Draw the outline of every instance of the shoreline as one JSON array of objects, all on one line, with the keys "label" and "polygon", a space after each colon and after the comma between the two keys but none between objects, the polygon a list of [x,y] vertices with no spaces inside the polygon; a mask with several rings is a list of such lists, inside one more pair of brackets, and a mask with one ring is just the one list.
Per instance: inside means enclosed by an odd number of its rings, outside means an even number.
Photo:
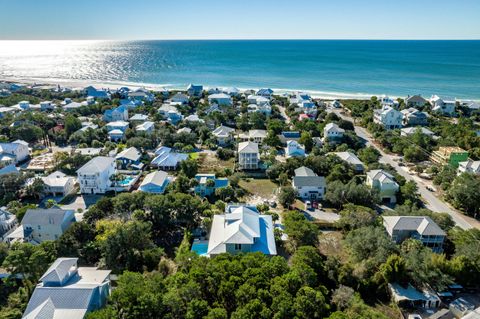
[{"label": "shoreline", "polygon": [[[23,85],[49,86],[61,86],[68,87],[74,90],[82,89],[90,85],[94,86],[100,89],[118,89],[122,87],[128,87],[132,89],[144,88],[153,91],[158,91],[164,88],[171,90],[185,91],[188,85],[180,86],[167,83],[163,84],[145,83],[138,82],[120,81],[88,80],[75,80],[54,78],[47,80],[40,78],[0,78],[0,82],[5,82]],[[349,99],[362,100],[369,100],[373,96],[381,96],[386,95],[393,99],[400,98],[405,99],[407,96],[382,93],[357,93],[320,91],[320,90],[291,89],[270,87],[277,95],[288,94],[293,94],[299,92],[309,94],[313,99],[332,100],[345,100]],[[262,87],[252,87],[248,88],[240,87],[236,87],[241,92],[249,90],[257,90]],[[233,87],[228,85],[222,86],[212,86],[204,85],[204,89]],[[480,98],[460,99],[465,100],[480,102]],[[417,94],[412,92],[412,95]]]},{"label": "shoreline", "polygon": [[[87,86],[91,85],[103,89],[116,89],[126,86],[133,89],[144,88],[153,91],[157,91],[164,88],[171,90],[186,90],[187,86],[179,86],[167,83],[163,84],[144,83],[123,81],[86,80],[52,79],[48,80],[36,78],[0,78],[0,82],[5,82],[23,85],[50,86],[56,86],[58,85],[68,87],[72,89],[82,89]],[[316,90],[292,89],[278,88],[270,87],[277,95],[286,94],[286,93],[291,94],[298,92],[307,93],[315,99],[335,100],[336,99],[349,99],[368,100],[373,96],[381,96],[382,94],[353,93],[341,92],[331,92]],[[235,87],[242,92],[249,90],[257,90],[261,87],[249,87],[251,88]],[[204,89],[219,87],[222,88],[233,86],[212,86],[204,85]],[[401,97],[402,96],[387,95],[393,98]]]}]

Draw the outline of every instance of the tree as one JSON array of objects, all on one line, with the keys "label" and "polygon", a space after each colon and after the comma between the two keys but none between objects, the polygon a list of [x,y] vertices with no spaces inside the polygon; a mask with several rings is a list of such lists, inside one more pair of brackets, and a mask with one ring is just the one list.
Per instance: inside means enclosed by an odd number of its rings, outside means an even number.
[{"label": "tree", "polygon": [[70,114],[68,114],[65,118],[65,122],[64,126],[67,136],[67,138],[71,136],[70,135],[79,130],[82,126],[81,121],[76,117]]},{"label": "tree", "polygon": [[346,230],[350,230],[354,229],[373,225],[377,216],[376,212],[372,208],[351,204],[346,204],[343,209],[340,213],[340,219],[335,223],[340,227]]},{"label": "tree", "polygon": [[447,197],[452,203],[455,207],[464,211],[469,215],[476,217],[480,210],[480,202],[478,198],[478,194],[480,193],[480,178],[472,174],[464,173],[454,179],[454,180],[447,192]]},{"label": "tree", "polygon": [[354,295],[354,290],[350,287],[342,285],[340,285],[333,293],[331,301],[338,308],[336,309],[342,310],[350,307],[353,301]]},{"label": "tree", "polygon": [[287,186],[286,187],[282,187],[280,190],[280,195],[279,193],[278,199],[282,206],[287,207],[294,203],[297,196],[297,192],[296,191],[293,187]]},{"label": "tree", "polygon": [[281,146],[281,141],[276,132],[272,130],[269,130],[266,137],[264,141],[265,144],[271,147],[275,147],[276,148]]},{"label": "tree", "polygon": [[370,146],[363,148],[358,151],[358,156],[361,161],[366,164],[377,163],[380,157],[380,154],[377,149],[371,146]]},{"label": "tree", "polygon": [[294,302],[294,307],[296,314],[296,318],[302,318],[306,319],[313,318],[323,318],[326,314],[328,307],[325,301],[325,298],[322,292],[316,290],[310,287],[302,287],[297,293]]},{"label": "tree", "polygon": [[16,140],[17,139],[23,140],[29,143],[32,143],[37,141],[43,137],[44,131],[39,127],[34,125],[28,124],[24,124],[22,125],[13,127],[11,131],[11,138]]},{"label": "tree", "polygon": [[289,236],[288,243],[288,247],[290,251],[294,252],[298,247],[307,245],[311,245],[313,246],[317,244],[319,231],[316,225],[309,222],[303,214],[297,211],[288,211],[283,214],[283,221],[285,228],[285,233]]},{"label": "tree", "polygon": [[231,186],[227,186],[225,187],[217,188],[215,191],[215,195],[221,199],[222,201],[226,201],[227,202],[232,200],[235,195],[235,191]]},{"label": "tree", "polygon": [[313,146],[313,141],[312,136],[310,132],[305,131],[301,133],[301,136],[299,140],[299,143],[305,146],[305,150],[306,152],[310,152],[312,150]]},{"label": "tree", "polygon": [[183,173],[189,178],[192,178],[197,174],[198,170],[198,166],[197,162],[193,159],[187,159],[189,160],[182,161],[180,164],[180,168]]},{"label": "tree", "polygon": [[396,254],[394,254],[389,256],[385,263],[381,265],[378,273],[376,274],[377,280],[381,280],[385,283],[394,283],[394,282],[402,284],[406,284],[409,280],[407,272],[406,262],[405,262],[404,258]]},{"label": "tree", "polygon": [[415,204],[420,203],[420,196],[418,192],[418,188],[417,184],[413,181],[407,181],[405,184],[400,187],[401,199],[404,201],[408,201]]}]

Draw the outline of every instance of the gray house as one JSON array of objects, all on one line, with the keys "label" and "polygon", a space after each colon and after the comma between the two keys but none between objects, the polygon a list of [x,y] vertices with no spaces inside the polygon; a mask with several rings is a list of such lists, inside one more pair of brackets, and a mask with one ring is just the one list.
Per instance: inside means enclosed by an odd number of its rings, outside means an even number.
[{"label": "gray house", "polygon": [[398,244],[409,238],[416,239],[420,241],[427,247],[431,248],[434,252],[439,253],[443,252],[443,243],[447,234],[429,217],[425,216],[383,216],[383,224],[387,232],[394,242]]}]

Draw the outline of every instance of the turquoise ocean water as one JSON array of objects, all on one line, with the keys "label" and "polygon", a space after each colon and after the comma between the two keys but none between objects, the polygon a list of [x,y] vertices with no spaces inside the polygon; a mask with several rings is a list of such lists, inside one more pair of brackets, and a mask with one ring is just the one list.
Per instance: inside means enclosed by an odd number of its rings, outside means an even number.
[{"label": "turquoise ocean water", "polygon": [[34,79],[49,81],[85,80],[98,82],[152,84],[180,87],[193,83],[209,86],[235,86],[241,88],[271,87],[277,89],[358,94],[387,94],[401,96],[418,93],[428,96],[435,94],[453,96],[459,98],[480,99],[480,41],[399,41],[341,40],[267,40],[213,41],[130,41],[126,42],[106,41],[0,41],[0,79]]}]

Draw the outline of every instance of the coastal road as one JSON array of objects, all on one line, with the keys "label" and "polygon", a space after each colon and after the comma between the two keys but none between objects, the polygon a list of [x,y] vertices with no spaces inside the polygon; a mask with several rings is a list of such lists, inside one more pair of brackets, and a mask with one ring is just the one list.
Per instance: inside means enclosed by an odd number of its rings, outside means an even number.
[{"label": "coastal road", "polygon": [[290,121],[290,117],[286,114],[286,110],[285,107],[281,106],[282,105],[277,105],[278,108],[282,116],[285,120],[285,123],[289,125],[291,120]]},{"label": "coastal road", "polygon": [[[355,133],[361,138],[367,141],[367,145],[376,148],[381,155],[381,157],[378,162],[391,165],[396,171],[408,181],[412,181],[416,182],[420,194],[425,202],[426,207],[434,212],[443,213],[448,213],[452,218],[456,225],[463,229],[478,228],[480,229],[480,223],[476,220],[462,214],[451,207],[427,189],[428,183],[417,176],[409,173],[404,166],[399,166],[397,161],[394,161],[399,157],[397,156],[385,153],[380,147],[373,142],[373,138],[366,129],[355,125]],[[340,113],[342,109],[328,109],[329,112],[333,112],[343,119],[354,122],[351,117]]]}]

